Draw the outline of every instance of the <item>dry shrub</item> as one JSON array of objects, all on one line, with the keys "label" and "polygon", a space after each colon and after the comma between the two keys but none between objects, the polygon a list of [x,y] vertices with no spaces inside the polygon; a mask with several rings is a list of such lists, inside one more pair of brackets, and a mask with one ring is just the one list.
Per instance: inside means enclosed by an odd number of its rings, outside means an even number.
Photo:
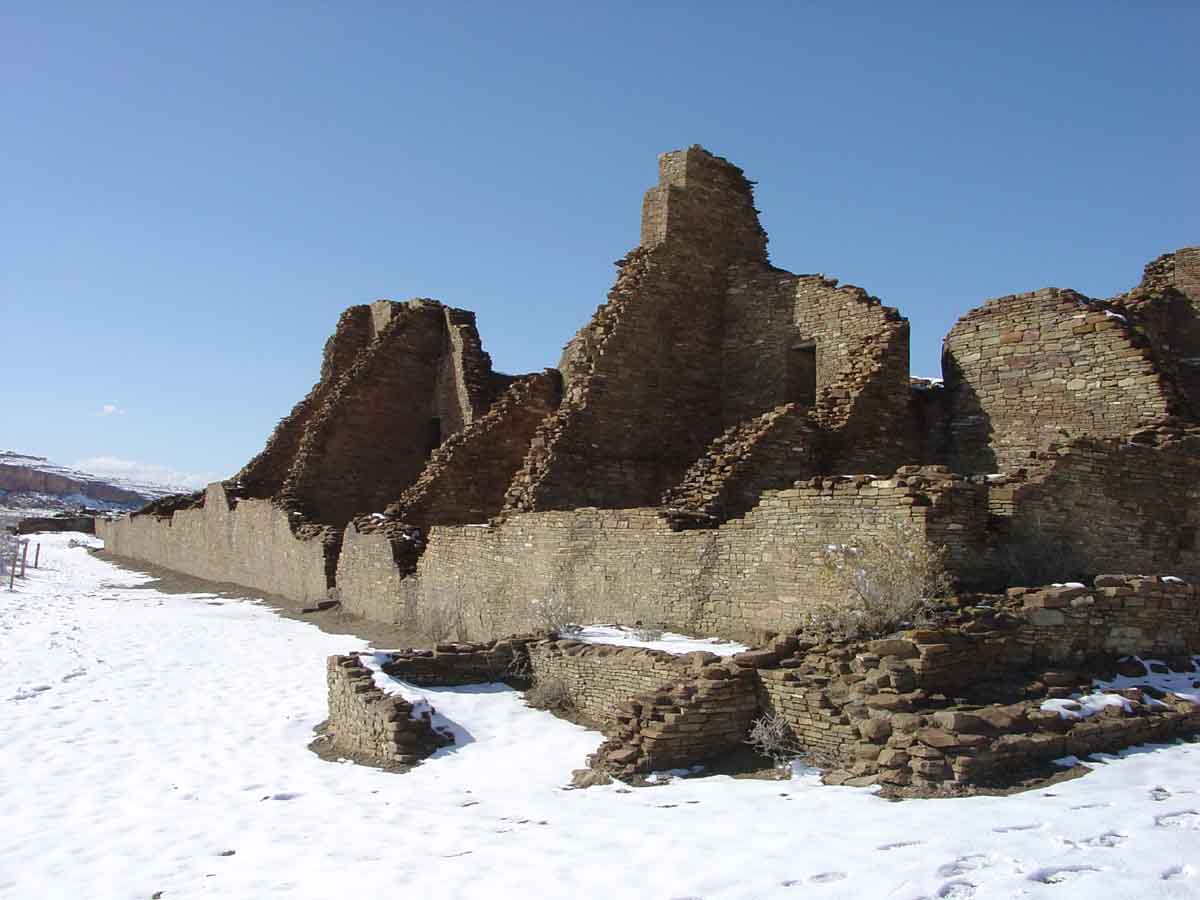
[{"label": "dry shrub", "polygon": [[796,743],[790,728],[781,716],[771,713],[766,713],[753,721],[746,741],[761,755],[770,758],[778,770],[787,768],[790,760],[802,755],[803,751]]},{"label": "dry shrub", "polygon": [[578,634],[587,620],[587,611],[584,605],[566,598],[552,595],[531,602],[531,625],[534,631],[543,631],[561,635]]},{"label": "dry shrub", "polygon": [[574,705],[566,685],[561,678],[543,676],[534,678],[533,683],[525,693],[525,699],[527,704],[532,707],[558,713],[568,713],[573,710]]},{"label": "dry shrub", "polygon": [[929,543],[920,529],[908,520],[892,520],[881,533],[863,538],[857,545],[828,545],[819,574],[823,598],[807,610],[808,625],[814,630],[842,637],[877,637],[920,619],[922,611],[936,598],[945,596],[951,588],[951,580],[945,569],[946,548]]},{"label": "dry shrub", "polygon": [[649,642],[661,640],[664,633],[664,628],[652,625],[644,625],[640,623],[632,627],[631,631],[636,640]]}]

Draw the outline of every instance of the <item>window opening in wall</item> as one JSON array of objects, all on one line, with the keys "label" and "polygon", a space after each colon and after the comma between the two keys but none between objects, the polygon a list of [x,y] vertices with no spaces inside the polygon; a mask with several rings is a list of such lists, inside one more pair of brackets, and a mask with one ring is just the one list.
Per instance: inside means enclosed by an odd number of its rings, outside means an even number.
[{"label": "window opening in wall", "polygon": [[808,407],[814,405],[816,398],[816,341],[809,340],[796,343],[789,348],[787,356],[787,369],[786,400]]},{"label": "window opening in wall", "polygon": [[425,456],[428,457],[433,451],[439,447],[442,441],[441,426],[441,421],[440,417],[433,417],[430,421],[429,431]]}]

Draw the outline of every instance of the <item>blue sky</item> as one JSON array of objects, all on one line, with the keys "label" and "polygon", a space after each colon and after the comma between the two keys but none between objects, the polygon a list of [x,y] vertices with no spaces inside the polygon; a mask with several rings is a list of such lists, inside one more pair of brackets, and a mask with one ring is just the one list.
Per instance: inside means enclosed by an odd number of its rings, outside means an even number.
[{"label": "blue sky", "polygon": [[0,290],[6,394],[0,445],[71,464],[100,457],[202,477],[229,475],[260,449],[270,431],[317,378],[322,345],[346,305],[427,295],[474,311],[497,368],[514,373],[555,365],[562,346],[606,297],[617,259],[636,243],[641,193],[656,180],[656,154],[697,142],[741,165],[758,184],[758,201],[776,265],[860,284],[911,319],[913,374],[937,374],[941,338],[959,316],[989,297],[1052,285],[1105,297],[1133,286],[1151,257],[1200,240],[1199,7],[1195,4],[1033,3],[970,9],[941,4],[536,4],[146,4],[3,4],[0,31],[1,167]]}]

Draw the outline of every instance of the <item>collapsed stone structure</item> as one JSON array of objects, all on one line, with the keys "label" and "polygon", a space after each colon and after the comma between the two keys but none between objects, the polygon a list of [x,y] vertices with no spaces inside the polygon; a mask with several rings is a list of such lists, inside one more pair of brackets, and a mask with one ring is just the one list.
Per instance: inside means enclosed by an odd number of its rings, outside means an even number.
[{"label": "collapsed stone structure", "polygon": [[[1057,287],[994,299],[965,315],[944,339],[943,381],[910,378],[908,321],[862,289],[819,274],[794,274],[770,264],[749,181],[735,165],[694,146],[659,157],[659,182],[644,196],[640,245],[621,260],[609,298],[568,344],[557,368],[516,377],[494,372],[470,313],[425,299],[350,307],[326,346],[320,379],[238,476],[195,495],[157,500],[130,518],[96,524],[111,553],[314,603],[336,598],[349,613],[388,622],[414,622],[428,609],[449,610],[463,640],[530,629],[534,603],[550,598],[604,620],[647,623],[774,644],[729,663],[514,641],[394,659],[393,669],[412,680],[495,677],[499,657],[523,654],[530,665],[576,685],[574,702],[610,736],[595,765],[622,775],[709,755],[742,740],[749,718],[766,710],[782,715],[805,748],[849,774],[902,786],[958,781],[1089,745],[1079,724],[1066,733],[1032,712],[1039,668],[1080,663],[1080,656],[1196,650],[1195,588],[1113,575],[1067,603],[988,602],[943,626],[881,646],[813,645],[802,637],[807,607],[830,588],[818,575],[829,544],[850,544],[903,523],[942,548],[960,591],[977,592],[1126,571],[1200,579],[1200,247],[1181,248],[1150,263],[1136,289],[1103,301]],[[331,740],[349,753],[407,764],[439,745],[427,722],[378,690],[358,661],[331,662]],[[1107,746],[1195,724],[1195,714],[1144,705],[1154,723],[1107,725]],[[986,686],[1004,683],[1006,712],[981,714]],[[1166,623],[1187,640],[1164,649],[1155,623]]]},{"label": "collapsed stone structure", "polygon": [[484,599],[476,637],[526,628],[530,602],[551,593],[608,619],[650,622],[750,638],[795,626],[820,583],[813,578],[823,547],[876,531],[899,517],[948,549],[951,572],[966,589],[1032,582],[1019,548],[1055,548],[1059,579],[1116,570],[1200,575],[1200,247],[1186,248],[1152,261],[1135,290],[1102,302],[1059,288],[993,299],[964,317],[944,340],[944,383],[909,378],[907,320],[865,291],[821,275],[795,275],[770,264],[749,181],[735,165],[696,147],[660,156],[659,182],[644,197],[640,245],[624,258],[607,301],[567,346],[557,369],[516,377],[494,373],[470,314],[427,299],[350,307],[326,346],[320,379],[239,475],[198,495],[156,502],[133,517],[99,526],[112,553],[314,602],[335,591],[345,610],[375,619],[399,621],[467,594]]},{"label": "collapsed stone structure", "polygon": [[[809,762],[824,766],[829,783],[881,784],[894,793],[959,792],[1006,784],[1070,755],[1081,757],[1200,731],[1199,673],[1185,676],[1192,689],[1176,694],[1139,681],[1154,672],[1198,673],[1188,649],[1200,646],[1200,588],[1171,577],[1099,576],[1093,585],[1074,584],[1044,589],[1013,588],[1003,595],[969,595],[948,603],[935,623],[872,641],[816,640],[802,631],[777,637],[766,646],[722,659],[704,650],[677,655],[651,649],[600,645],[549,635],[387,653],[381,671],[409,685],[450,685],[496,681],[520,672],[557,688],[574,715],[603,732],[606,740],[587,762],[595,773],[635,780],[654,771],[707,763],[744,745],[753,718],[777,716]],[[428,727],[401,698],[386,698],[363,663],[354,656],[330,659],[330,718],[324,730],[333,751],[375,765],[389,765],[402,756],[411,763],[416,745],[433,753]],[[1092,694],[1095,674],[1110,680],[1124,674],[1129,684],[1105,689],[1103,712],[1085,716],[1083,704],[1065,698]],[[377,712],[384,701],[401,705],[385,722]]]}]

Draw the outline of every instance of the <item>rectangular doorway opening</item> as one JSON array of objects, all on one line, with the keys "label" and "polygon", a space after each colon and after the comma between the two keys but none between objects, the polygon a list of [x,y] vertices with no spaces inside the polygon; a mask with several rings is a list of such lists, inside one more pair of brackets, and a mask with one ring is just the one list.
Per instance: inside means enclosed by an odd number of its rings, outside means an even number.
[{"label": "rectangular doorway opening", "polygon": [[793,402],[809,408],[815,404],[816,396],[817,367],[816,360],[816,341],[809,340],[795,343],[789,349],[787,355],[786,392],[786,402]]},{"label": "rectangular doorway opening", "polygon": [[425,456],[428,457],[439,447],[442,441],[441,426],[441,421],[440,417],[433,417],[430,421],[430,423]]}]

